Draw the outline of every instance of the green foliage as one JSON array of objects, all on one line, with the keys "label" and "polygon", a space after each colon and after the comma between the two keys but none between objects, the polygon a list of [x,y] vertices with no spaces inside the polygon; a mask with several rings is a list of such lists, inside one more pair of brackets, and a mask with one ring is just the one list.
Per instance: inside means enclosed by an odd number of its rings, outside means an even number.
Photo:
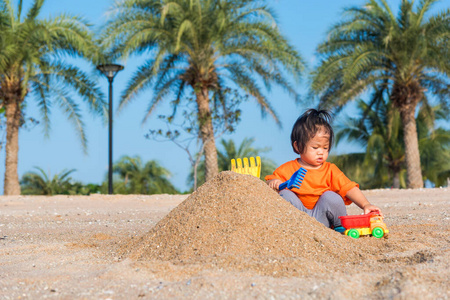
[{"label": "green foliage", "polygon": [[368,187],[394,186],[395,188],[404,187],[405,181],[400,175],[402,168],[404,168],[405,158],[403,142],[403,132],[401,128],[401,122],[399,112],[393,109],[392,102],[385,100],[383,91],[376,91],[372,96],[372,100],[369,105],[360,100],[358,103],[360,114],[360,118],[349,118],[345,124],[338,129],[337,136],[338,141],[345,136],[351,141],[355,141],[366,148],[366,155],[364,161],[364,167],[372,166],[373,170],[372,175],[373,178],[368,178]]},{"label": "green foliage", "polygon": [[372,86],[380,90],[387,90],[394,108],[400,112],[405,140],[405,153],[407,165],[408,186],[414,188],[423,187],[417,134],[415,130],[415,113],[417,105],[424,100],[426,94],[435,94],[444,108],[450,107],[450,83],[449,79],[450,63],[449,57],[450,41],[450,8],[430,16],[430,9],[437,0],[423,0],[416,4],[410,0],[402,0],[396,17],[385,0],[369,0],[362,6],[347,8],[341,22],[336,24],[329,32],[326,41],[320,44],[317,49],[321,59],[320,64],[313,73],[311,91],[320,97],[320,106],[327,108],[341,108],[349,101],[354,99]]},{"label": "green foliage", "polygon": [[71,185],[70,189],[68,190],[68,194],[73,195],[81,195],[100,194],[101,192],[101,186],[97,184],[90,183],[86,185],[80,182],[73,182]]},{"label": "green foliage", "polygon": [[[403,136],[403,131],[400,125],[400,117],[398,112],[392,109],[392,102],[385,100],[380,100],[374,108],[362,101],[358,101],[359,116],[348,119],[337,126],[336,139],[337,143],[343,142],[345,138],[349,141],[355,142],[366,148],[366,153],[355,153],[331,157],[330,160],[338,165],[348,177],[360,183],[362,188],[382,188],[387,187],[406,188],[406,175]],[[418,133],[421,164],[423,177],[437,186],[444,186],[450,174],[450,131],[442,128],[435,128],[435,120],[446,119],[446,115],[439,106],[429,107],[423,104],[416,119]]]},{"label": "green foliage", "polygon": [[[274,161],[268,158],[261,157],[261,154],[269,152],[272,149],[268,147],[262,148],[256,148],[252,145],[256,140],[253,138],[245,138],[237,148],[233,140],[229,139],[229,140],[222,139],[220,143],[223,149],[222,151],[218,150],[219,171],[231,170],[231,159],[241,158],[246,157],[253,157],[260,156],[261,158],[261,177],[263,180],[265,176],[273,173],[277,166]],[[201,166],[204,165],[204,160],[201,160],[198,167],[199,168],[198,175],[198,181],[197,179],[198,186],[205,182],[205,177],[204,168]],[[192,168],[187,181],[188,185],[193,186],[194,181],[194,172]]]},{"label": "green foliage", "polygon": [[374,176],[375,170],[375,165],[366,163],[366,153],[351,153],[347,154],[335,155],[331,155],[327,160],[337,165],[344,173],[348,178],[358,183],[361,189],[368,189],[384,187],[386,186],[386,183],[389,179],[389,175],[386,173],[381,176]]},{"label": "green foliage", "polygon": [[211,123],[211,112],[221,107],[227,107],[231,97],[225,90],[236,87],[244,95],[255,101],[261,109],[262,115],[269,114],[279,123],[277,116],[264,92],[263,87],[269,90],[274,86],[279,86],[298,99],[298,94],[287,78],[288,73],[298,80],[304,65],[298,53],[282,35],[278,28],[272,11],[260,0],[129,0],[117,2],[112,10],[112,19],[108,21],[103,31],[103,46],[111,51],[111,58],[125,58],[134,54],[147,54],[142,58],[142,63],[131,79],[121,98],[119,108],[123,108],[145,89],[153,87],[153,96],[149,101],[144,121],[148,118],[160,102],[171,98],[175,117],[179,103],[191,100],[185,94],[195,93],[195,103],[197,107],[197,123],[203,144],[208,144],[205,148],[205,153],[209,158],[206,165],[208,177],[216,171],[215,160],[215,146],[212,142],[215,129]]},{"label": "green foliage", "polygon": [[36,99],[42,118],[45,133],[49,134],[51,108],[55,105],[59,106],[76,129],[85,150],[86,148],[86,136],[78,104],[72,97],[73,92],[86,101],[93,112],[103,114],[104,104],[101,93],[94,81],[90,80],[88,75],[66,59],[67,57],[84,58],[91,60],[97,59],[99,55],[93,36],[86,21],[80,17],[63,14],[47,19],[38,18],[44,3],[44,0],[34,0],[26,16],[22,14],[22,0],[15,9],[11,0],[0,0],[1,11],[0,16],[0,107],[5,106],[5,101],[23,103],[27,95],[31,95]]},{"label": "green foliage", "polygon": [[21,182],[22,193],[25,195],[48,195],[65,194],[69,194],[69,190],[71,189],[71,177],[68,176],[75,171],[75,169],[69,170],[65,170],[55,175],[54,175],[52,179],[50,174],[46,174],[42,168],[34,167],[40,172],[28,172],[23,175]]},{"label": "green foliage", "polygon": [[262,1],[198,0],[134,0],[117,2],[112,10],[113,18],[107,23],[103,33],[104,46],[111,50],[113,57],[126,57],[135,53],[139,54],[151,52],[153,55],[145,60],[133,77],[123,95],[120,107],[122,107],[135,97],[138,92],[150,86],[154,87],[154,96],[149,105],[147,117],[159,102],[172,92],[176,98],[174,107],[180,102],[186,88],[196,89],[204,86],[218,94],[215,105],[219,105],[225,101],[223,93],[225,87],[232,82],[257,101],[263,112],[276,116],[253,75],[258,75],[269,89],[274,84],[282,86],[289,92],[296,96],[297,94],[284,75],[282,67],[297,78],[303,68],[302,60],[294,49],[280,33],[274,22],[273,12]]},{"label": "green foliage", "polygon": [[[431,121],[432,126],[430,129],[430,110],[422,109],[419,113],[417,119],[419,138],[419,145],[422,171],[423,177],[438,186],[443,186],[447,184],[447,179],[450,178],[450,131],[443,128],[434,129],[433,123],[434,119]],[[438,106],[431,109],[432,116],[436,116],[436,120],[448,120],[448,115]]]},{"label": "green foliage", "polygon": [[[169,178],[171,174],[168,170],[159,165],[156,161],[149,161],[144,164],[139,156],[132,157],[128,156],[123,156],[113,167],[113,171],[116,176],[113,180],[114,186],[114,192],[117,194],[161,194],[165,193],[172,194],[177,194],[179,193],[174,186],[170,183]],[[107,183],[102,184],[102,191],[106,192]]]},{"label": "green foliage", "polygon": [[321,102],[324,106],[340,107],[363,92],[369,87],[375,86],[381,89],[389,88],[396,107],[401,107],[408,103],[397,103],[397,101],[412,101],[406,97],[420,97],[426,91],[437,95],[443,104],[448,104],[450,93],[448,75],[450,68],[450,61],[448,57],[450,46],[450,8],[432,16],[428,14],[436,0],[422,0],[419,5],[414,6],[412,1],[402,0],[397,18],[384,0],[370,0],[360,7],[353,7],[347,8],[342,21],[338,23],[330,30],[327,40],[319,45],[317,49],[322,58],[320,65],[313,74],[312,90],[320,96]]},{"label": "green foliage", "polygon": [[35,167],[39,172],[28,172],[23,175],[20,184],[21,184],[22,194],[27,195],[55,195],[59,194],[66,195],[89,195],[93,193],[100,193],[100,186],[95,184],[89,184],[85,185],[72,179],[69,175],[76,171],[75,169],[68,170],[64,170],[57,174],[51,177],[50,173],[48,174],[41,168]]}]

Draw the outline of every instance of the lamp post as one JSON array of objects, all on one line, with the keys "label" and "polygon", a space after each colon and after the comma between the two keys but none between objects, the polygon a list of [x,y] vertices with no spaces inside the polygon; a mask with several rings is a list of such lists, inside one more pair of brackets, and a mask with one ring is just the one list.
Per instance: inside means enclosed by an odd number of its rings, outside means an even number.
[{"label": "lamp post", "polygon": [[116,64],[104,64],[102,65],[98,65],[97,68],[100,71],[108,78],[109,84],[109,142],[109,158],[108,163],[109,161],[108,168],[108,193],[113,195],[113,189],[112,168],[112,133],[113,119],[112,112],[113,108],[112,99],[113,86],[112,84],[114,78],[118,72],[124,69],[124,66]]}]

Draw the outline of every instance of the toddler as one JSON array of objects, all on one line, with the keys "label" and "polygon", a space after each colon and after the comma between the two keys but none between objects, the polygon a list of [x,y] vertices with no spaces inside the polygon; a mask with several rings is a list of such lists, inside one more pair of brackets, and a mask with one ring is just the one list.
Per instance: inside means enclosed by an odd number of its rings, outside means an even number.
[{"label": "toddler", "polygon": [[293,173],[302,167],[307,171],[300,188],[284,189],[278,192],[281,196],[297,208],[313,217],[326,226],[341,232],[343,231],[339,217],[347,215],[345,206],[354,203],[362,209],[364,213],[377,212],[381,215],[381,210],[368,201],[359,188],[358,184],[348,179],[342,171],[335,165],[326,161],[333,143],[334,135],[331,125],[331,117],[329,113],[323,110],[309,109],[297,119],[293,127],[291,135],[291,142],[294,152],[301,156],[296,159],[285,163],[277,168],[272,174],[265,177],[268,185],[275,190],[279,189],[280,184],[290,179]]}]

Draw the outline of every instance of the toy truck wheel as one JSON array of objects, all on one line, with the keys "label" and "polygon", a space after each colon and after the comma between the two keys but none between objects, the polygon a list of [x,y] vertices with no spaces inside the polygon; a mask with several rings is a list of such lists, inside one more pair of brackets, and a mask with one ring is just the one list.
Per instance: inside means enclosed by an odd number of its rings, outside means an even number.
[{"label": "toy truck wheel", "polygon": [[360,234],[358,230],[354,229],[350,229],[347,234],[349,236],[356,239],[360,237]]},{"label": "toy truck wheel", "polygon": [[375,227],[372,231],[372,235],[377,238],[382,238],[384,235],[384,230],[380,227]]}]

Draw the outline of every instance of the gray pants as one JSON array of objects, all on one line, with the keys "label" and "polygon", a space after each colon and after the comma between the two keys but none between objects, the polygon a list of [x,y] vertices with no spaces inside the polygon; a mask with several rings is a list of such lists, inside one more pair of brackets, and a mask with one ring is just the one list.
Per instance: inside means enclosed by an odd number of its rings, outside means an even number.
[{"label": "gray pants", "polygon": [[335,228],[341,226],[341,222],[338,216],[343,216],[347,215],[347,214],[344,202],[341,196],[335,192],[329,191],[326,192],[321,195],[318,201],[313,209],[307,209],[303,204],[295,193],[288,189],[285,189],[279,192],[279,195],[289,202],[298,209],[306,213],[310,216],[314,218],[321,223],[330,228]]}]

